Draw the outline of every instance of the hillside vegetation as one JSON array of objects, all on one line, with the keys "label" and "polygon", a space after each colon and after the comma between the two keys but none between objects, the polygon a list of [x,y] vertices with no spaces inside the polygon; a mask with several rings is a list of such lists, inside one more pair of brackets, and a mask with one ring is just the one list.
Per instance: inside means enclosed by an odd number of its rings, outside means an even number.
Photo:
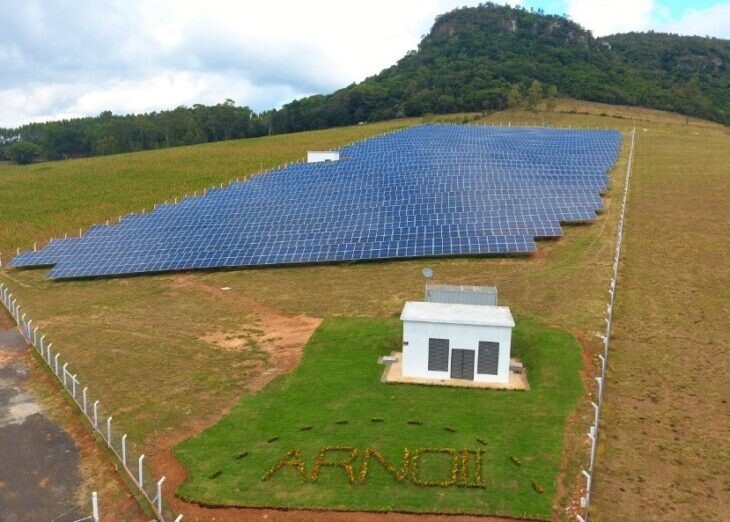
[{"label": "hillside vegetation", "polygon": [[315,96],[290,103],[272,115],[276,131],[297,130],[349,123],[363,120],[459,111],[499,110],[508,107],[510,89],[516,84],[525,93],[533,81],[555,86],[561,94],[584,100],[658,108],[706,118],[725,123],[730,122],[730,40],[651,33],[633,33],[597,39],[578,24],[560,16],[543,14],[516,8],[486,4],[476,7],[458,9],[438,17],[431,31],[420,43],[417,51],[409,53],[395,65],[368,79],[327,96]]},{"label": "hillside vegetation", "polygon": [[[327,95],[317,95],[292,102],[279,109],[257,114],[247,107],[236,107],[232,99],[210,107],[199,105],[140,115],[116,116],[107,111],[96,117],[28,125],[15,129],[0,129],[0,156],[29,164],[37,157],[50,159],[109,154],[325,128],[432,113],[487,112],[518,106],[522,98],[533,107],[542,96],[569,96],[577,99],[668,110],[730,124],[730,40],[651,33],[628,33],[596,39],[586,29],[564,17],[485,3],[478,7],[458,9],[438,17],[433,27],[417,47],[393,66],[372,77]],[[17,138],[34,145],[21,147],[13,143]]]}]

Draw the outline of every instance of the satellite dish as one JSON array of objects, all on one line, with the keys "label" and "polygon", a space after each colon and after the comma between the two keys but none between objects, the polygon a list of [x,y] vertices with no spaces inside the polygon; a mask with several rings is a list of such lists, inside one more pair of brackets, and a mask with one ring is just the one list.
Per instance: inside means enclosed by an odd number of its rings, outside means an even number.
[{"label": "satellite dish", "polygon": [[433,278],[433,271],[431,268],[427,267],[424,267],[422,271],[423,276],[427,279],[430,279],[432,276]]}]

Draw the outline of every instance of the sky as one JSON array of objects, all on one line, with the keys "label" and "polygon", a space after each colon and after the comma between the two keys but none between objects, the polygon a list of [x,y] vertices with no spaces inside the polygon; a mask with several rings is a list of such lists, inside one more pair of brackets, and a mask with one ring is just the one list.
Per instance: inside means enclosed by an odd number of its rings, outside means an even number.
[{"label": "sky", "polygon": [[[199,1],[147,0],[0,0],[0,127],[13,127],[27,122],[96,115],[107,109],[116,114],[140,113],[186,105],[220,103],[229,98],[258,112],[279,106],[291,100],[316,93],[328,93],[379,72],[413,49],[429,30],[438,14],[466,5],[476,5],[479,0],[276,0],[256,1],[214,0]],[[649,30],[730,38],[730,0],[513,0],[507,3],[569,16],[598,36],[619,32]]]}]

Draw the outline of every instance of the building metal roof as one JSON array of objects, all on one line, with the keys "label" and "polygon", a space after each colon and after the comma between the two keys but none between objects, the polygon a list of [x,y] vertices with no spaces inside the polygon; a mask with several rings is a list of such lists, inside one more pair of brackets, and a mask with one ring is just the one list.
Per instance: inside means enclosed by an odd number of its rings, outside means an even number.
[{"label": "building metal roof", "polygon": [[461,324],[506,327],[514,327],[515,323],[510,311],[509,307],[501,306],[422,302],[407,301],[401,315],[401,321],[423,322],[449,324]]},{"label": "building metal roof", "polygon": [[429,283],[426,287],[425,300],[429,302],[461,304],[484,305],[489,305],[496,306],[498,293],[496,287],[488,286],[456,285],[434,284]]}]

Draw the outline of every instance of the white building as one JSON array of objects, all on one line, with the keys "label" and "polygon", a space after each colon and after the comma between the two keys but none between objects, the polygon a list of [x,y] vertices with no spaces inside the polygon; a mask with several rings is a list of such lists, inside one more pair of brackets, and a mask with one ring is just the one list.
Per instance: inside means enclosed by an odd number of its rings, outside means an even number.
[{"label": "white building", "polygon": [[510,378],[510,361],[511,335],[515,322],[508,307],[500,306],[433,302],[416,302],[408,301],[402,310],[403,332],[402,376],[436,380],[461,379],[493,383],[507,383]]},{"label": "white building", "polygon": [[321,162],[325,162],[338,161],[340,157],[339,151],[307,151],[307,163]]}]

